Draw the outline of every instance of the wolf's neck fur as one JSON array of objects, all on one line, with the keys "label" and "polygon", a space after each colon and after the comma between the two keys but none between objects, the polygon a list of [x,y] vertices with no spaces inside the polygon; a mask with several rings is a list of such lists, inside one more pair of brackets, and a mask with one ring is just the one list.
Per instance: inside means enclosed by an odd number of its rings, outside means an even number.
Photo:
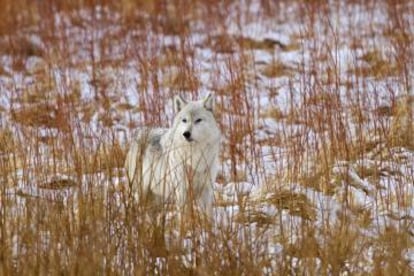
[{"label": "wolf's neck fur", "polygon": [[175,161],[173,162],[178,162],[185,166],[189,167],[195,171],[202,172],[211,169],[209,165],[217,161],[219,151],[218,142],[219,138],[211,142],[204,143],[196,142],[188,143],[190,142],[179,143],[181,144],[174,143],[174,133],[170,132],[165,135],[161,141],[161,145],[163,149],[164,154],[170,154],[174,157],[170,159]]}]

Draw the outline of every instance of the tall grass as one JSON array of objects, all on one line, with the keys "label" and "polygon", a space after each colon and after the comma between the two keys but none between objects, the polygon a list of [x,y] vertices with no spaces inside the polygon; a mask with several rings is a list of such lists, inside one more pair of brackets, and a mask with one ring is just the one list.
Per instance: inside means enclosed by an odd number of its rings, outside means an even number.
[{"label": "tall grass", "polygon": [[[167,274],[234,275],[347,274],[408,275],[413,273],[413,112],[413,31],[414,5],[409,1],[194,1],[108,1],[50,1],[0,0],[0,51],[0,275],[63,274]],[[180,93],[193,100],[207,91],[215,92],[217,100],[217,118],[224,135],[221,157],[222,170],[217,180],[215,223],[211,226],[195,215],[183,218],[185,232],[173,223],[161,224],[148,220],[148,208],[134,201],[122,169],[127,148],[136,128],[144,126],[169,126],[172,120],[172,97]]]}]

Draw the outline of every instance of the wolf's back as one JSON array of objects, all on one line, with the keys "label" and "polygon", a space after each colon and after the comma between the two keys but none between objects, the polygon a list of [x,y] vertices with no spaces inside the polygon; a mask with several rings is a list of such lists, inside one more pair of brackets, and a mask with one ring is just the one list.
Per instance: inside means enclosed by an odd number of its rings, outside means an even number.
[{"label": "wolf's back", "polygon": [[126,158],[125,165],[127,177],[130,183],[136,183],[141,178],[142,174],[142,165],[146,158],[151,158],[148,155],[154,154],[152,155],[161,154],[162,149],[161,142],[161,137],[167,133],[167,129],[161,128],[152,129],[147,128],[138,130],[136,137],[131,144],[128,152]]}]

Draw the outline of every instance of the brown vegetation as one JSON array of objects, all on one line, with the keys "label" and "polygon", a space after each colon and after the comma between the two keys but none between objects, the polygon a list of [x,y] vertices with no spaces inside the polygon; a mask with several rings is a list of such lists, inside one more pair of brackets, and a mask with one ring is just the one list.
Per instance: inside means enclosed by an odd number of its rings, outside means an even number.
[{"label": "brown vegetation", "polygon": [[[414,6],[412,1],[339,1],[237,1],[88,0],[58,1],[0,0],[0,145],[0,275],[60,274],[68,275],[120,274],[221,275],[346,275],[409,275],[414,273],[414,188],[413,60],[414,54]],[[128,191],[122,168],[128,141],[132,140],[134,128],[145,126],[168,126],[173,118],[170,98],[179,93],[194,99],[208,90],[216,93],[218,118],[225,137],[222,152],[222,169],[218,180],[215,225],[210,225],[194,214],[186,216],[184,225],[149,223],[146,206],[135,203]],[[240,183],[249,182],[252,188],[246,192]]]}]

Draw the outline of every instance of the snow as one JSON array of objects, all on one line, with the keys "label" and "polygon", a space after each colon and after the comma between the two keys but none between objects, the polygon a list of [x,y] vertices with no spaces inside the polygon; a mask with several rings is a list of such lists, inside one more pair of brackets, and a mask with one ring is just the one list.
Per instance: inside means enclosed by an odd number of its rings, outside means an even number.
[{"label": "snow", "polygon": [[[376,236],[388,225],[397,224],[403,217],[412,222],[414,215],[414,187],[412,183],[414,172],[414,153],[408,149],[395,147],[390,150],[391,159],[377,160],[372,152],[364,158],[351,161],[338,160],[332,167],[331,172],[339,183],[327,183],[335,186],[333,195],[295,183],[283,183],[292,192],[305,195],[313,205],[316,211],[315,225],[321,228],[336,221],[339,213],[347,208],[342,199],[347,198],[349,204],[370,211],[374,220],[369,226],[358,231],[368,236]],[[217,223],[256,233],[259,227],[257,222],[242,226],[236,222],[236,216],[242,212],[237,202],[248,201],[248,212],[256,211],[271,218],[280,217],[280,226],[292,232],[290,238],[293,244],[298,238],[294,231],[305,219],[291,214],[286,209],[279,210],[274,205],[265,202],[257,203],[261,197],[267,198],[267,181],[278,176],[289,166],[289,150],[281,146],[263,144],[259,151],[260,161],[257,165],[249,164],[249,159],[236,165],[238,170],[248,171],[246,179],[242,181],[231,181],[215,185],[216,192],[228,205],[215,207]],[[80,31],[74,26],[68,29],[68,35],[74,38],[73,45],[81,45],[73,55],[74,64],[88,63],[82,66],[66,67],[54,66],[52,78],[58,88],[70,87],[72,82],[78,83],[82,102],[94,102],[96,89],[91,82],[94,68],[89,64],[90,56],[86,45],[93,41],[99,41],[120,30],[115,25],[107,29],[90,23],[91,15],[89,11],[82,11],[86,29]],[[301,76],[299,72],[292,77],[268,78],[260,74],[258,86],[247,83],[247,93],[253,100],[253,110],[262,110],[269,107],[277,107],[283,114],[287,114],[291,107],[300,102],[302,95],[290,91],[302,91]],[[262,19],[257,22],[249,22],[244,17],[242,28],[230,14],[227,33],[256,40],[271,39],[287,45],[292,42],[291,35],[302,33],[307,27],[306,23],[292,20],[289,24],[275,24],[270,20]],[[201,85],[198,93],[203,96],[213,89],[213,83],[219,87],[225,86],[232,77],[226,62],[230,55],[214,53],[210,48],[195,47],[195,65]],[[142,78],[137,62],[130,60],[124,68],[104,67],[100,72],[109,83],[110,96],[120,96],[117,100],[135,106],[139,105],[141,91],[138,84]],[[256,115],[254,137],[258,143],[284,135],[289,137],[304,136],[310,144],[319,142],[318,134],[301,124],[288,124],[282,119],[262,117]],[[276,60],[295,69],[303,66],[306,72],[311,69],[313,44],[305,42],[298,51],[267,51],[256,49],[251,54],[255,66],[271,63]],[[15,188],[7,190],[7,195],[23,195],[66,202],[76,197],[78,187],[69,187],[57,190],[40,189],[38,185],[51,180],[41,180],[29,177],[30,181],[22,180],[25,173],[20,170],[15,173],[19,180]],[[11,101],[17,97],[11,91],[19,92],[36,81],[32,77],[13,71],[11,56],[2,56],[0,60],[4,70],[12,77],[0,76],[0,110],[10,108]],[[378,93],[380,102],[366,104],[371,109],[383,105],[390,105],[394,95],[380,88],[388,86],[395,87],[396,95],[405,93],[392,77],[383,80],[365,80],[350,91],[341,85],[338,92],[343,100],[347,100],[347,93]],[[327,34],[325,24],[319,20],[315,29],[326,34],[321,39],[329,40],[338,34],[353,28],[359,28],[365,24],[366,12],[357,5],[352,5],[347,12],[360,15],[350,20],[340,11],[328,19],[334,24]],[[97,185],[107,192],[109,187],[117,189],[125,184],[125,178],[108,176],[102,172],[82,176],[80,188],[86,190],[91,189],[91,185]],[[334,51],[332,59],[339,64],[341,79],[347,79],[347,70],[355,61],[355,54],[363,54],[362,50],[356,52],[343,44],[345,38],[338,38],[338,49]],[[129,118],[122,117],[115,125],[117,139],[123,146],[132,134],[125,125],[128,120],[139,121],[141,114],[134,114]],[[110,53],[102,52],[98,43],[93,45],[94,59],[101,60],[108,56],[114,59],[122,56],[122,51],[127,47],[117,40]],[[106,131],[99,121],[99,112],[95,113],[86,127],[96,138]],[[382,31],[382,25],[388,24],[381,9],[374,9],[374,13],[367,15],[373,18],[373,31]],[[166,36],[150,33],[147,38],[161,41],[163,46],[180,45],[178,36]],[[282,255],[284,248],[280,243],[268,241],[265,249],[269,255]],[[381,172],[379,181],[375,183],[358,172],[358,167]],[[379,37],[369,42],[363,50],[376,49],[378,43],[389,50],[389,43]],[[192,45],[202,44],[208,36],[194,32],[188,39]],[[96,13],[98,19],[105,15],[115,22],[119,15],[98,7]],[[42,62],[40,57],[29,57],[25,66],[31,72]],[[56,14],[55,21],[56,26],[71,26],[70,20],[63,15]],[[414,250],[409,247],[403,256],[414,266]],[[232,160],[223,160],[223,175],[229,174]],[[39,47],[45,47],[40,37],[31,35],[30,40]],[[131,30],[125,44],[134,43],[133,38],[139,31]],[[117,115],[115,109],[101,109],[100,113],[108,113],[113,119]],[[264,236],[269,239],[280,229],[275,225]],[[268,88],[276,88],[278,93],[274,98],[264,92]],[[54,135],[50,129],[40,129],[40,134],[46,136]],[[148,55],[159,56],[160,49],[148,49]],[[359,130],[355,127],[349,130],[350,137],[356,137]],[[172,118],[170,103],[166,108],[166,118]],[[72,179],[71,175],[59,174],[59,179]],[[292,264],[299,266],[300,259],[292,257]],[[41,147],[40,154],[49,154],[47,147]],[[258,1],[249,7],[256,11],[259,7]],[[147,93],[157,93],[151,83]],[[341,114],[344,120],[350,121],[350,114]],[[254,148],[245,138],[243,146]],[[190,241],[184,239],[185,247],[190,247]],[[278,179],[277,183],[282,183],[284,179]],[[230,58],[238,58],[236,53]],[[160,79],[164,73],[158,72]],[[222,99],[226,102],[225,94]]]}]

